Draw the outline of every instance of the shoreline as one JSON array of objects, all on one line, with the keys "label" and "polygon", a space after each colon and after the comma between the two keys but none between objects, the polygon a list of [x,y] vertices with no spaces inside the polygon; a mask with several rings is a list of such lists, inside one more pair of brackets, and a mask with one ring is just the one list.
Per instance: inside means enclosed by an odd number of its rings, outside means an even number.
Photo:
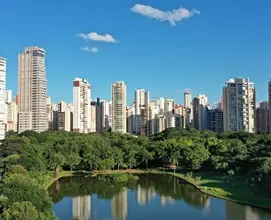
[{"label": "shoreline", "polygon": [[[235,194],[231,192],[219,187],[208,187],[203,185],[210,183],[212,181],[207,179],[197,181],[193,178],[187,177],[184,174],[180,173],[167,172],[159,170],[102,170],[104,171],[82,172],[62,171],[58,177],[56,178],[52,177],[48,180],[47,180],[45,185],[44,186],[46,190],[56,181],[62,178],[74,176],[80,174],[91,174],[94,176],[98,174],[108,174],[121,173],[142,174],[162,174],[171,175],[176,177],[190,184],[196,188],[201,192],[207,195],[217,198],[242,204],[244,205],[248,205],[257,208],[264,209],[270,211],[271,211],[271,207],[251,202],[246,201],[241,199],[240,200],[232,198],[226,197],[228,195],[233,195]],[[225,194],[225,196],[221,195],[218,194],[220,193]],[[248,194],[245,196],[249,196]],[[209,192],[212,191],[214,192]],[[271,203],[271,198],[270,201]]]}]

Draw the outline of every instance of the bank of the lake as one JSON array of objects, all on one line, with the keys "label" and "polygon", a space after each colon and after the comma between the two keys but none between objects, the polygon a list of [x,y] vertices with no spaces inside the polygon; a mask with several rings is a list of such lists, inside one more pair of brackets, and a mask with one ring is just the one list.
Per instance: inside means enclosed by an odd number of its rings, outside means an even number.
[{"label": "bank of the lake", "polygon": [[[244,177],[236,177],[231,179],[233,181],[227,182],[224,176],[219,175],[216,173],[197,173],[193,176],[182,173],[167,172],[159,170],[102,170],[100,171],[94,171],[93,173],[87,172],[81,172],[80,174],[88,173],[94,176],[104,174],[128,173],[135,174],[145,174],[152,173],[172,175],[177,177],[195,186],[198,190],[211,196],[240,203],[271,210],[271,199],[269,195],[259,191],[252,186],[245,184],[246,178]],[[78,175],[78,173],[70,171],[62,171],[57,178],[51,177],[44,185],[46,189],[57,180],[63,177],[67,177],[71,176]]]}]

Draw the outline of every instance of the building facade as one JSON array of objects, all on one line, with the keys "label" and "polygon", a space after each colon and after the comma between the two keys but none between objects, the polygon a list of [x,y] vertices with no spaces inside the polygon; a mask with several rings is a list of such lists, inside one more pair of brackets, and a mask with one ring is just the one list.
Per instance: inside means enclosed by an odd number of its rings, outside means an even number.
[{"label": "building facade", "polygon": [[257,108],[256,109],[256,118],[255,123],[256,131],[257,133],[261,132],[266,133],[270,133],[270,116],[269,103],[267,102],[261,102],[259,107]]},{"label": "building facade", "polygon": [[5,120],[6,116],[6,59],[2,57],[0,57],[0,140],[2,140],[5,138],[6,126]]},{"label": "building facade", "polygon": [[74,132],[85,133],[89,133],[91,129],[91,106],[90,108],[91,100],[91,87],[88,81],[83,78],[75,78],[73,82],[73,104],[74,108],[73,121],[73,130]]},{"label": "building facade", "polygon": [[45,62],[45,50],[36,46],[25,48],[24,52],[18,55],[18,85],[19,113],[18,132],[20,133],[27,130],[33,130],[37,132],[40,132],[48,130],[47,111],[47,84]]},{"label": "building facade", "polygon": [[227,81],[225,86],[223,89],[223,109],[224,127],[224,131],[228,131],[237,132],[241,131],[253,133],[256,131],[255,126],[255,114],[256,110],[255,95],[255,87],[254,83],[249,81],[249,79],[242,79],[234,78],[236,79],[231,79]]},{"label": "building facade", "polygon": [[126,87],[125,83],[123,81],[119,81],[113,84],[112,85],[112,132],[122,133],[126,133]]},{"label": "building facade", "polygon": [[208,130],[209,129],[208,110],[208,99],[206,95],[202,94],[199,95],[199,96],[193,99],[193,126],[194,128],[199,130],[200,131]]}]

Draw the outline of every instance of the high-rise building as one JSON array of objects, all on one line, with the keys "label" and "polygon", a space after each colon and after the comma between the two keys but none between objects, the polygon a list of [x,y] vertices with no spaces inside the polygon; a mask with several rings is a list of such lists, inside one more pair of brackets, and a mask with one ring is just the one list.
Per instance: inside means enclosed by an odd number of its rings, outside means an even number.
[{"label": "high-rise building", "polygon": [[90,120],[91,118],[90,132],[94,132],[98,131],[96,129],[96,114],[97,116],[96,111],[97,102],[95,101],[91,101],[91,108],[90,113],[91,111]]},{"label": "high-rise building", "polygon": [[259,132],[270,133],[270,123],[269,125],[270,120],[269,103],[267,102],[261,102],[259,107],[256,110],[256,116],[255,125],[257,134]]},{"label": "high-rise building", "polygon": [[18,132],[20,133],[27,130],[33,130],[37,132],[40,132],[48,130],[47,111],[47,84],[45,62],[45,50],[36,46],[25,48],[24,52],[18,55],[18,80],[19,116],[19,121]]},{"label": "high-rise building", "polygon": [[125,133],[126,133],[126,87],[125,83],[123,81],[119,81],[113,84],[112,85],[112,132]]},{"label": "high-rise building", "polygon": [[194,116],[193,122],[193,126],[194,128],[200,130],[198,131],[203,131],[209,129],[208,112],[208,99],[206,95],[202,94],[199,95],[199,96],[193,99],[193,118]]},{"label": "high-rise building", "polygon": [[112,129],[112,123],[113,119],[112,116],[113,118],[112,107],[112,101],[113,100],[109,101],[108,105],[109,109],[109,128]]},{"label": "high-rise building", "polygon": [[192,105],[192,95],[190,90],[188,89],[186,89],[184,95],[184,106],[186,114],[185,115],[185,123],[187,127],[191,127],[192,125],[193,116]]},{"label": "high-rise building", "polygon": [[73,106],[72,104],[68,104],[62,101],[58,104],[58,129],[56,130],[71,131],[73,130],[72,122],[73,124]]},{"label": "high-rise building", "polygon": [[135,126],[134,125],[135,121],[134,116],[135,118],[135,108],[134,103],[131,107],[127,108],[126,116],[127,120],[127,133],[132,134],[133,134],[135,130],[134,131]]},{"label": "high-rise building", "polygon": [[100,98],[97,98],[96,105],[96,132],[101,132],[103,128],[103,119],[102,108],[102,104]]},{"label": "high-rise building", "polygon": [[255,132],[255,112],[256,108],[255,99],[255,87],[254,83],[249,81],[249,79],[242,79],[234,78],[236,79],[231,79],[227,81],[225,86],[223,89],[223,111],[224,127],[224,131],[229,131],[236,132],[243,131],[253,133]]},{"label": "high-rise building", "polygon": [[74,108],[73,121],[73,130],[74,132],[85,133],[89,133],[91,129],[91,117],[90,119],[91,113],[91,109],[90,105],[91,99],[91,87],[88,81],[83,78],[75,78],[73,82],[73,104]]},{"label": "high-rise building", "polygon": [[141,123],[140,134],[146,136],[150,136],[151,134],[151,126],[152,128],[151,122],[152,124],[151,117],[150,99],[150,95],[148,91],[145,91],[144,94],[144,103],[141,107]]},{"label": "high-rise building", "polygon": [[220,133],[224,131],[223,120],[223,111],[219,108],[215,108],[217,109],[213,109],[209,110],[209,124],[210,130],[216,132]]},{"label": "high-rise building", "polygon": [[6,90],[6,98],[5,102],[7,103],[11,103],[12,101],[12,90]]},{"label": "high-rise building", "polygon": [[2,57],[0,57],[0,140],[2,140],[5,138],[6,126],[5,122],[6,114],[6,104],[5,106],[6,100],[6,59]]},{"label": "high-rise building", "polygon": [[5,121],[6,127],[6,131],[10,131],[12,130],[16,132],[17,132],[17,128],[18,110],[18,106],[15,101],[14,101],[10,103],[6,103],[6,111],[5,109],[6,114]]},{"label": "high-rise building", "polygon": [[134,120],[135,118],[134,127],[134,131],[136,134],[140,134],[141,128],[141,110],[145,104],[145,90],[143,89],[139,89],[135,91],[135,115]]},{"label": "high-rise building", "polygon": [[102,100],[101,103],[101,110],[102,128],[103,128],[107,131],[109,130],[110,126],[110,121],[109,117],[110,119],[109,112],[110,112],[109,109],[109,102],[104,100]]},{"label": "high-rise building", "polygon": [[271,132],[271,78],[270,81],[268,83],[268,96],[269,110],[269,117],[268,126],[270,127],[269,132],[270,134]]}]

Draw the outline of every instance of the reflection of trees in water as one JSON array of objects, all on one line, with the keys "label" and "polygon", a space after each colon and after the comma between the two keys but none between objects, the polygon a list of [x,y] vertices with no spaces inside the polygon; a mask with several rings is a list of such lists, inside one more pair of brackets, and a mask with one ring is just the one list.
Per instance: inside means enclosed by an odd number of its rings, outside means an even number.
[{"label": "reflection of trees in water", "polygon": [[[226,201],[226,210],[227,220],[241,220],[239,219],[246,220],[264,220],[271,219],[271,213],[268,213],[261,210],[260,209],[249,206],[244,205],[229,201]],[[261,215],[261,219],[260,217]]]},{"label": "reflection of trees in water", "polygon": [[60,187],[55,183],[48,189],[51,197],[55,203],[61,200],[66,196],[72,197],[96,194],[101,198],[110,199],[119,194],[122,190],[125,187],[136,190],[137,190],[140,185],[141,193],[143,193],[136,198],[140,197],[142,205],[150,200],[150,195],[155,196],[155,192],[166,198],[171,198],[175,200],[183,200],[187,203],[196,207],[204,207],[208,202],[209,196],[200,192],[193,186],[189,184],[184,183],[179,179],[170,175],[152,174],[144,175],[139,175],[140,179],[136,182],[128,183],[118,183],[98,182],[91,178],[79,177],[75,177],[63,178],[59,180]]},{"label": "reflection of trees in water", "polygon": [[208,205],[209,201],[209,196],[205,194],[202,193],[193,186],[182,181],[178,178],[174,177],[170,175],[140,175],[140,179],[139,183],[142,188],[146,188],[144,189],[152,188],[156,191],[155,192],[160,194],[162,198],[162,200],[170,200],[169,198],[176,200],[183,200],[187,203],[196,207],[202,207]]}]

